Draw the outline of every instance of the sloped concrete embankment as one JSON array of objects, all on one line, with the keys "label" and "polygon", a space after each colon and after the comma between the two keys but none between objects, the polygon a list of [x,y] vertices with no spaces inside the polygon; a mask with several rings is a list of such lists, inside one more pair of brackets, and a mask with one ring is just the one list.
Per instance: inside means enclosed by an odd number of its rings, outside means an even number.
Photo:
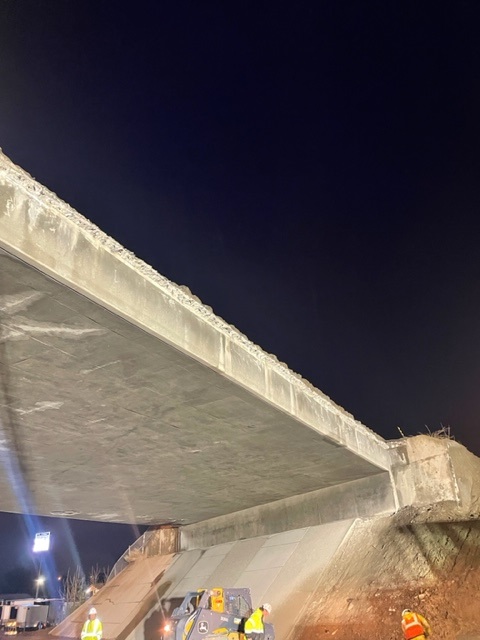
[{"label": "sloped concrete embankment", "polygon": [[352,519],[217,545],[206,549],[194,549],[174,554],[151,557],[138,557],[103,587],[97,595],[73,613],[50,633],[59,638],[79,638],[82,625],[86,618],[89,607],[95,606],[102,621],[105,640],[159,640],[159,630],[164,618],[188,591],[218,586],[250,588],[255,607],[267,600],[272,603],[274,610],[273,620],[278,638],[286,638],[292,630],[298,613],[311,592],[315,591],[319,575],[328,565],[354,521]]},{"label": "sloped concrete embankment", "polygon": [[476,599],[480,588],[480,524],[479,520],[406,524],[397,516],[351,521],[343,521],[189,551],[173,555],[137,559],[103,588],[98,594],[53,631],[55,636],[78,638],[89,607],[95,604],[104,623],[105,638],[123,640],[157,640],[163,618],[186,592],[204,586],[247,586],[251,587],[254,605],[270,600],[274,608],[272,619],[279,640],[329,639],[344,640],[371,638],[390,640],[400,638],[399,616],[403,607],[419,608],[433,624],[435,638],[466,640],[480,639],[480,608]]},{"label": "sloped concrete embankment", "polygon": [[352,520],[338,522],[222,544],[205,549],[195,549],[181,553],[164,575],[159,584],[160,606],[153,607],[142,623],[128,636],[128,640],[158,640],[158,630],[163,617],[162,610],[167,614],[175,604],[175,600],[182,597],[188,591],[204,587],[209,588],[217,586],[234,587],[250,587],[254,606],[258,606],[263,601],[271,602],[274,609],[273,620],[278,638],[285,638],[292,630],[298,612],[310,592],[315,590],[318,577],[328,564],[352,525]]},{"label": "sloped concrete embankment", "polygon": [[[158,640],[161,622],[187,591],[218,586],[251,587],[254,606],[268,600],[275,607],[272,617],[278,640],[311,640],[316,638],[393,640],[400,637],[400,611],[406,607],[418,608],[430,619],[437,639],[480,640],[480,610],[475,599],[480,587],[480,532],[479,507],[480,485],[479,460],[458,443],[438,442],[421,439],[405,444],[410,468],[393,470],[401,491],[400,510],[395,514],[340,520],[263,535],[251,535],[262,527],[249,519],[251,514],[234,517],[238,528],[228,521],[220,529],[217,524],[202,523],[198,531],[189,531],[189,550],[174,554],[138,558],[106,585],[94,599],[54,630],[53,635],[78,638],[88,607],[95,604],[103,621],[106,640]],[[297,511],[288,509],[288,515],[297,514],[293,521],[308,519],[303,501]],[[269,511],[269,527],[278,520]],[[249,532],[251,537],[239,540],[240,532]],[[381,499],[382,510],[389,503]],[[207,544],[216,538],[215,547]]]},{"label": "sloped concrete embankment", "polygon": [[87,618],[88,608],[95,606],[103,625],[103,636],[108,640],[116,638],[123,638],[144,619],[145,615],[157,604],[160,596],[159,583],[165,572],[174,560],[174,554],[151,557],[140,557],[132,562],[115,577],[106,584],[96,595],[91,598],[51,631],[49,635],[64,638],[79,638],[83,624]]}]

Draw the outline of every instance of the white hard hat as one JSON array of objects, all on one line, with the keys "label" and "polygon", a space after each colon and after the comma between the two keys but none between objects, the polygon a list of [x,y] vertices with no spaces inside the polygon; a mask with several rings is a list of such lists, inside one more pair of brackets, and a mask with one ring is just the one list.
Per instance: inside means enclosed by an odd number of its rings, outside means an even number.
[{"label": "white hard hat", "polygon": [[88,615],[96,615],[97,613],[97,611],[95,607],[91,607],[88,613]]},{"label": "white hard hat", "polygon": [[270,604],[269,603],[265,603],[262,605],[262,609],[266,611],[270,614],[271,614],[272,608]]}]

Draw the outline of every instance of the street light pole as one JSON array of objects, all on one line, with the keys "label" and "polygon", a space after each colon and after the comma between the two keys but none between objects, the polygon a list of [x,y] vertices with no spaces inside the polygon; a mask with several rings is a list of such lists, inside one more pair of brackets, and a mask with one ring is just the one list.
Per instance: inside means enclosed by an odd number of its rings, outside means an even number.
[{"label": "street light pole", "polygon": [[40,575],[39,575],[35,582],[36,582],[36,590],[35,599],[39,598],[38,597],[39,590],[40,586],[44,584],[45,580],[45,577]]},{"label": "street light pole", "polygon": [[35,597],[37,600],[40,586],[44,584],[46,578],[42,574],[42,553],[48,552],[50,545],[50,532],[41,532],[35,534],[33,549],[33,554],[40,554],[39,559],[38,574],[36,582],[36,593]]}]

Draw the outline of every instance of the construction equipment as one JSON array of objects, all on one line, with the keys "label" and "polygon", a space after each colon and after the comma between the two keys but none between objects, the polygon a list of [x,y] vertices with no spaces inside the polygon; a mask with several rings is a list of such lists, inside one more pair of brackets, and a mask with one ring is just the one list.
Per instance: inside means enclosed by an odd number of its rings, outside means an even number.
[{"label": "construction equipment", "polygon": [[[231,589],[216,588],[212,589],[201,589],[187,593],[180,605],[174,609],[170,617],[165,620],[162,631],[162,640],[244,640],[243,625],[253,611],[250,592],[249,588],[237,588]],[[275,636],[273,626],[265,622],[264,627],[265,631],[264,640],[274,640]]]}]

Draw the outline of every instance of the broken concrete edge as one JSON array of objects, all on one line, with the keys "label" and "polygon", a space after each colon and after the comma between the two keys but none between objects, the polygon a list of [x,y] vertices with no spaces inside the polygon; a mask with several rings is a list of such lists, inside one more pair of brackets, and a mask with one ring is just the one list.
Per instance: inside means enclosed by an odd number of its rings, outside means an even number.
[{"label": "broken concrete edge", "polygon": [[[397,462],[394,449],[389,448],[385,440],[361,423],[305,379],[256,345],[237,329],[216,315],[184,286],[176,285],[126,249],[6,157],[0,152],[0,178],[3,184],[16,192],[5,203],[5,211],[0,211],[0,247],[142,329],[168,343],[230,379],[273,406],[293,416],[300,422],[353,451],[383,469],[389,469]],[[105,266],[98,254],[100,249],[115,261]],[[179,319],[178,309],[170,309],[172,304],[181,308],[182,314]],[[158,321],[164,315],[164,323],[159,332]],[[68,264],[68,258],[78,261],[74,267]],[[24,201],[19,203],[19,191]],[[127,301],[127,291],[133,299]],[[168,325],[169,313],[173,321]],[[158,313],[159,304],[163,313]]]},{"label": "broken concrete edge", "polygon": [[419,513],[431,515],[427,517],[437,518],[444,505],[450,505],[447,510],[455,509],[455,519],[476,517],[480,509],[480,459],[470,452],[461,444],[448,438],[439,438],[431,435],[423,434],[403,439],[396,444],[402,459],[402,464],[392,466],[390,473],[397,498],[397,513],[403,510],[420,509]]}]

